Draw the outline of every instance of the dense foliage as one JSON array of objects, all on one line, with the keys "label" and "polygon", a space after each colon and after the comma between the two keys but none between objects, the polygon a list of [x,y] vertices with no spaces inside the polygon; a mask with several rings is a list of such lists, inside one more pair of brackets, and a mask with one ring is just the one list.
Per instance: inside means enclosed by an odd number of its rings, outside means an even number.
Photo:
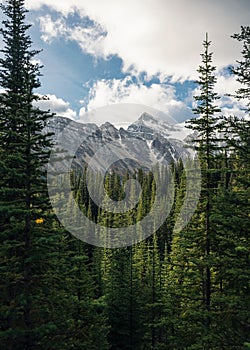
[{"label": "dense foliage", "polygon": [[[250,143],[249,119],[239,120],[236,115],[225,119],[216,104],[219,97],[214,93],[215,77],[215,68],[212,64],[212,55],[209,51],[210,43],[206,37],[198,79],[199,93],[195,98],[197,105],[194,111],[198,117],[191,120],[188,127],[196,132],[191,146],[195,148],[201,162],[202,180],[202,190],[197,209],[187,227],[178,232],[173,229],[175,220],[182,206],[186,183],[186,174],[182,163],[178,162],[171,167],[175,180],[175,198],[172,210],[162,227],[148,239],[130,247],[117,249],[99,248],[88,245],[71,236],[57,221],[50,206],[46,185],[46,167],[51,146],[51,136],[42,132],[51,114],[33,106],[39,98],[35,91],[40,85],[39,81],[40,67],[34,61],[37,51],[31,50],[32,43],[27,33],[29,26],[25,24],[24,0],[8,0],[1,8],[6,16],[1,33],[5,43],[0,61],[0,86],[5,90],[0,95],[0,268],[0,344],[2,349],[17,350],[55,349],[122,350],[247,349],[250,343],[249,296],[249,158]],[[132,176],[142,185],[142,194],[137,207],[120,215],[97,208],[89,196],[86,181],[86,168],[79,174],[72,171],[72,185],[76,202],[87,217],[103,226],[101,234],[105,234],[105,227],[121,227],[140,221],[150,210],[155,192],[155,182],[152,174],[139,171],[122,175],[114,172],[106,175],[105,188],[112,199],[119,200],[124,197],[123,183]],[[250,54],[250,27],[241,27],[241,33],[233,36],[243,44],[242,59],[233,71],[243,88],[236,92],[236,97],[246,102],[246,114],[249,118]]]}]

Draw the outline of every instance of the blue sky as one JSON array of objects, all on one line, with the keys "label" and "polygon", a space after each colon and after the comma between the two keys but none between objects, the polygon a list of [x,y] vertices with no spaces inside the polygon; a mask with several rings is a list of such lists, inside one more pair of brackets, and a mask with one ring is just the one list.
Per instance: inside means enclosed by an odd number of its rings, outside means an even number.
[{"label": "blue sky", "polygon": [[[35,46],[43,51],[38,57],[43,65],[41,82],[42,86],[39,92],[48,96],[49,100],[41,103],[42,108],[49,108],[59,114],[75,119],[95,122],[100,124],[108,120],[116,124],[133,122],[142,111],[144,105],[155,108],[169,115],[180,122],[192,116],[191,109],[194,103],[192,97],[196,90],[193,80],[197,78],[196,70],[200,62],[200,54],[203,50],[202,43],[207,31],[212,42],[211,49],[214,53],[214,63],[218,68],[216,73],[218,77],[217,91],[222,97],[227,93],[233,93],[238,86],[233,77],[229,75],[226,68],[240,58],[241,45],[229,36],[240,31],[240,25],[247,25],[250,17],[250,0],[125,0],[65,0],[61,2],[54,0],[26,0],[26,5],[29,10],[28,19],[33,25],[30,33]],[[127,103],[142,105],[134,114],[118,116],[115,112],[95,116],[94,110],[107,105],[114,105]],[[223,97],[219,103],[225,113],[239,113],[240,105],[234,98]]]}]

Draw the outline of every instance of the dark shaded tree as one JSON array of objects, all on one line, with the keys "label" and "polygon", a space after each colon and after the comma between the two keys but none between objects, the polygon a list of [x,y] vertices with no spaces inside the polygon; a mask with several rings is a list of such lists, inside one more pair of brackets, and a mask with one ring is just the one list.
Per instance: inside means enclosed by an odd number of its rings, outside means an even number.
[{"label": "dark shaded tree", "polygon": [[60,239],[53,229],[53,223],[47,191],[46,180],[46,165],[48,161],[51,143],[50,136],[42,132],[51,114],[34,106],[34,102],[40,99],[34,92],[40,85],[39,79],[40,67],[34,61],[38,51],[33,50],[31,39],[27,33],[30,25],[25,24],[26,11],[23,0],[10,0],[0,6],[6,18],[0,31],[3,37],[4,47],[1,51],[2,55],[0,61],[0,85],[3,91],[0,95],[0,142],[1,146],[0,163],[0,236],[1,246],[0,250],[1,262],[1,331],[0,335],[2,347],[6,349],[35,349],[40,348],[42,342],[44,349],[55,349],[52,339],[57,327],[53,304],[56,287],[54,283],[56,279],[56,256]]}]

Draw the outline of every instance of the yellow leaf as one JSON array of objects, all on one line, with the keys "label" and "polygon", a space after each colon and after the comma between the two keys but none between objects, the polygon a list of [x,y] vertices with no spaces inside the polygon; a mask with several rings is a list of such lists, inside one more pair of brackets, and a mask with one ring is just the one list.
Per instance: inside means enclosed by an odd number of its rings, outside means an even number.
[{"label": "yellow leaf", "polygon": [[36,224],[41,224],[45,221],[44,220],[43,218],[39,218],[35,220]]}]

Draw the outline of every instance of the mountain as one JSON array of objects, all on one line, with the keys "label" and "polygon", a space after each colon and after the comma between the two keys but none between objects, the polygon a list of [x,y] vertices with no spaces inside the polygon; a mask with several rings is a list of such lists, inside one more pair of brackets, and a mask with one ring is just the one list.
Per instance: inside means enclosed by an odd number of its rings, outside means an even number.
[{"label": "mountain", "polygon": [[46,131],[55,133],[54,139],[55,141],[61,138],[60,144],[66,148],[70,154],[74,152],[74,166],[82,168],[84,164],[89,162],[98,151],[97,157],[94,157],[100,168],[107,170],[107,165],[115,161],[112,166],[113,169],[126,170],[131,170],[139,167],[145,169],[150,169],[152,165],[157,163],[164,164],[169,164],[176,161],[181,158],[184,159],[190,155],[191,151],[185,147],[186,141],[190,136],[190,131],[184,127],[184,123],[180,124],[175,124],[157,119],[147,113],[143,113],[138,120],[131,124],[127,130],[121,128],[118,130],[115,126],[107,122],[99,127],[95,124],[89,123],[85,124],[62,117],[55,116],[50,120]]}]

